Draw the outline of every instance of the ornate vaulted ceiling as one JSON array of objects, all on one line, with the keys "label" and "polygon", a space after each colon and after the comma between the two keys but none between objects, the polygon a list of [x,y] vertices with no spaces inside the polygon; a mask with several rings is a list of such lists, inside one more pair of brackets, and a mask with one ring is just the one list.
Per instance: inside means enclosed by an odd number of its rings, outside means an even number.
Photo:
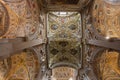
[{"label": "ornate vaulted ceiling", "polygon": [[26,52],[21,52],[18,54],[6,59],[0,61],[0,80],[27,80],[31,79],[34,80],[36,75],[38,74],[38,72],[39,66],[37,57],[36,57],[34,52],[28,51]]},{"label": "ornate vaulted ceiling", "polygon": [[103,80],[119,80],[120,78],[120,69],[118,61],[119,61],[119,53],[115,51],[111,51],[107,50],[103,52],[101,56],[102,57],[98,57],[98,55],[95,60],[96,64],[94,64],[94,68],[96,69],[95,72],[98,78],[101,78]]},{"label": "ornate vaulted ceiling", "polygon": [[119,38],[120,36],[120,23],[119,25],[120,19],[120,13],[119,15],[120,11],[120,7],[119,9],[120,5],[120,1],[118,0],[98,0],[100,1],[95,0],[93,7],[92,13],[93,21],[94,26],[95,26],[100,34],[105,37],[114,37]]},{"label": "ornate vaulted ceiling", "polygon": [[[36,80],[36,77],[38,77],[38,80],[42,79],[44,74],[49,78],[52,75],[52,76],[53,80],[57,79],[58,80],[70,80],[75,79],[73,77],[77,75],[78,80],[82,79],[87,80],[85,79],[92,80],[120,80],[120,48],[118,43],[120,43],[120,4],[120,0],[4,0],[0,0],[0,50],[4,48],[3,44],[7,45],[7,48],[5,45],[5,51],[0,51],[0,55],[7,50],[9,53],[9,48],[7,44],[13,43],[8,41],[14,38],[13,42],[18,44],[14,46],[19,46],[19,39],[15,39],[18,37],[25,37],[28,42],[27,47],[21,50],[21,52],[16,52],[15,51],[16,55],[7,54],[8,58],[1,59],[2,57],[0,56],[0,80]],[[39,39],[46,40],[46,36],[48,39],[48,45],[44,44],[38,44],[34,46],[29,46],[31,43],[28,41]],[[49,70],[47,69],[53,69],[51,75],[48,74]],[[94,41],[92,45],[90,41]],[[91,1],[93,1],[89,4],[87,4]],[[47,11],[50,13],[47,15]],[[108,38],[114,38],[112,40]],[[23,48],[25,45],[19,48]],[[4,40],[2,43],[1,39]],[[82,11],[78,13],[81,9]],[[46,63],[48,59],[48,64]],[[76,11],[78,12],[71,12]],[[48,56],[45,55],[48,54]],[[77,73],[76,70],[74,70],[77,69]],[[39,3],[39,8],[38,6]],[[38,42],[33,42],[36,43]]]},{"label": "ornate vaulted ceiling", "polygon": [[[89,11],[86,11],[88,15],[86,20],[88,21],[86,25],[87,26],[86,28],[90,29],[90,27],[92,28],[92,26],[98,31],[94,32],[93,32],[89,30],[88,31],[89,38],[87,39],[93,38],[91,39],[100,40],[104,40],[112,43],[112,41],[115,42],[119,41],[120,37],[119,33],[120,25],[120,8],[120,0],[94,0],[92,7]],[[92,65],[94,73],[96,74],[93,74],[97,76],[92,80],[119,80],[120,78],[120,68],[119,64],[120,52],[113,49],[106,49],[100,50],[100,47],[93,46],[91,45],[87,45],[86,49],[89,50],[84,52],[88,54],[84,54],[88,56],[85,57],[88,58],[88,61],[87,60],[84,62],[86,65],[90,63],[89,62],[93,62],[88,66]],[[87,73],[85,74],[89,75],[90,79],[92,79],[91,74]],[[93,57],[94,55],[94,58],[89,60],[90,56]],[[114,46],[118,44],[114,44],[110,46]],[[89,22],[89,20],[92,20],[92,22]],[[91,27],[90,24],[92,24],[92,25]],[[94,35],[97,34],[97,36]],[[96,30],[92,30],[94,31]],[[119,46],[118,48],[120,48]],[[98,53],[97,51],[98,49]],[[90,31],[90,34],[89,32]]]},{"label": "ornate vaulted ceiling", "polygon": [[80,35],[81,31],[81,21],[80,14],[76,12],[75,12],[70,15],[71,12],[61,12],[64,13],[68,14],[68,17],[67,15],[65,16],[59,15],[60,14],[62,13],[57,12],[56,13],[57,14],[56,16],[54,12],[49,13],[48,18],[48,27],[47,31],[48,35],[47,36],[49,41],[48,44],[49,63],[50,68],[51,67],[62,66],[70,66],[75,68],[79,68],[80,66],[80,61],[79,63],[81,53],[80,44],[80,40],[79,42],[80,38],[81,34]]},{"label": "ornate vaulted ceiling", "polygon": [[[120,11],[120,0],[95,0],[94,3],[92,11],[92,15],[93,23],[94,27],[98,30],[99,34],[107,39],[113,38],[120,39]],[[96,64],[93,65],[95,70],[94,70],[97,75],[98,79],[105,80],[118,80],[120,79],[120,75],[119,58],[120,54],[114,50],[109,50],[109,49],[99,53],[100,54],[96,56],[95,61]]]},{"label": "ornate vaulted ceiling", "polygon": [[[41,13],[38,7],[37,2],[36,0],[0,0],[0,39],[14,39],[18,37],[26,37],[27,40],[32,40],[40,38],[45,38],[44,35],[45,35],[45,31],[42,30],[46,29],[44,27],[44,14]],[[30,50],[23,51],[17,52],[16,51],[16,55],[10,55],[9,58],[6,58],[2,60],[1,59],[0,57],[0,80],[35,80],[39,72],[40,66],[39,61],[43,61],[44,58],[45,60],[45,48],[42,46],[38,46],[33,48],[36,51]],[[41,53],[37,55],[42,55],[41,56],[41,59],[38,60],[38,56],[37,57],[36,52],[40,52]],[[14,40],[17,42],[18,41],[19,43],[19,38],[18,40]],[[1,54],[4,52],[0,51],[0,55]],[[8,50],[6,49],[5,49],[6,51]],[[39,16],[41,17],[38,17]],[[18,46],[18,43],[17,44]]]}]

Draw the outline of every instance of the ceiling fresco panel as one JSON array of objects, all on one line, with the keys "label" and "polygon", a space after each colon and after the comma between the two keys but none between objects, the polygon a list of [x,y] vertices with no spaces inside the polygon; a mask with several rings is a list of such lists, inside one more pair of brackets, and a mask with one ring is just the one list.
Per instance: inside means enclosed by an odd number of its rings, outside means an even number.
[{"label": "ceiling fresco panel", "polygon": [[120,1],[118,0],[95,0],[93,7],[92,16],[93,14],[93,23],[96,28],[100,34],[104,36],[104,37],[108,37],[112,38],[113,37],[120,38],[120,33],[119,35],[120,31],[119,33],[120,29],[120,23],[119,23],[120,21],[119,16],[120,18],[120,13],[119,15],[120,11],[120,7],[119,9],[120,5],[116,4],[112,4],[109,2],[111,2],[115,3],[113,2],[120,3]]},{"label": "ceiling fresco panel", "polygon": [[6,59],[0,61],[0,80],[35,80],[36,74],[37,76],[38,70],[40,65],[38,64],[38,60],[34,52],[33,52],[29,50],[28,51],[19,53],[19,54],[14,55]]},{"label": "ceiling fresco panel", "polygon": [[96,75],[100,78],[98,79],[105,80],[119,80],[120,78],[120,68],[118,63],[119,59],[119,53],[118,52],[106,50],[107,51],[105,51],[102,53],[100,54],[102,54],[101,57],[96,57],[95,62],[97,64],[94,64],[94,70],[98,72],[95,73],[99,73]]},{"label": "ceiling fresco panel", "polygon": [[[119,39],[120,37],[120,10],[119,6],[120,8],[120,0],[95,0],[92,8],[92,18],[94,27],[98,30],[99,34],[103,36],[105,38],[103,39],[107,39],[109,40],[111,38]],[[120,75],[119,58],[119,52],[113,51],[115,50],[108,50],[110,49],[106,50],[105,51],[100,53],[100,55],[97,55],[95,61],[94,59],[94,63],[97,63],[93,65],[95,73],[97,74],[98,79],[103,80],[118,80],[120,79]]]},{"label": "ceiling fresco panel", "polygon": [[[44,24],[44,19],[43,21],[44,16],[43,14],[39,14],[41,13],[40,11],[36,0],[1,0],[0,3],[1,4],[0,9],[2,10],[0,10],[2,18],[1,16],[0,33],[0,35],[1,33],[0,38],[9,38],[24,37],[28,37],[29,41],[30,40],[38,38],[43,38],[45,36],[44,33],[45,28],[43,28]],[[38,17],[39,16],[41,17]]]},{"label": "ceiling fresco panel", "polygon": [[[28,39],[26,40],[31,40],[40,38],[41,39],[45,38],[45,27],[44,23],[45,19],[45,15],[41,12],[40,11],[38,7],[37,0],[0,0],[0,38],[10,39],[14,39],[17,37],[25,37]],[[0,80],[35,80],[38,74],[38,72],[40,69],[40,65],[38,59],[38,57],[34,51],[28,50],[24,50],[26,51],[16,53],[16,55],[13,55],[6,59],[2,60],[0,60]],[[42,46],[40,45],[34,48],[36,51],[37,52],[41,53],[37,55],[42,55],[41,59],[40,59],[41,61],[45,60],[46,56],[45,55],[45,45]],[[1,51],[0,53],[2,53]]]}]

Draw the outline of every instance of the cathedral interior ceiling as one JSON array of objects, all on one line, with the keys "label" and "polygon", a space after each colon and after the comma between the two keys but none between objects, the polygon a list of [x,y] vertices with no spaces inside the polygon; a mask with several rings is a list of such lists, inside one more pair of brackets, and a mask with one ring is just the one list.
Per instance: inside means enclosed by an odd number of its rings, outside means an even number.
[{"label": "cathedral interior ceiling", "polygon": [[111,51],[107,50],[103,52],[101,56],[102,57],[98,57],[98,55],[95,60],[95,64],[96,63],[94,66],[95,72],[97,75],[98,79],[102,78],[100,79],[103,80],[114,80],[112,79],[117,80],[119,80],[120,78],[120,74],[119,59],[119,53],[115,51]]},{"label": "cathedral interior ceiling", "polygon": [[[23,37],[27,36],[30,39],[38,38],[42,38],[44,33],[43,30],[45,29],[42,21],[44,21],[44,19],[43,14],[38,14],[40,13],[40,12],[39,8],[38,8],[36,0],[35,1],[33,0],[34,1],[26,0],[0,0],[0,37],[3,38],[8,38]],[[38,16],[40,15],[40,19]],[[41,18],[41,22],[40,20]]]},{"label": "cathedral interior ceiling", "polygon": [[[80,67],[81,44],[80,42],[81,34],[81,28],[80,24],[81,24],[80,14],[71,12],[68,16],[60,16],[53,12],[54,13],[49,13],[48,18],[47,36],[49,41],[48,42],[49,66],[51,67],[53,66],[68,65],[71,67],[77,68]],[[27,37],[29,41],[34,39],[41,38],[45,38],[46,33],[45,23],[45,17],[44,13],[41,12],[41,8],[39,7],[38,6],[36,0],[0,0],[0,39],[3,38],[13,39],[17,37]],[[99,33],[101,35],[105,38],[120,38],[120,6],[120,0],[94,0],[93,6],[91,10],[92,23]],[[15,55],[12,56],[6,59],[0,61],[0,80],[35,80],[36,75],[37,77],[38,70],[40,67],[37,57],[33,51],[27,51],[19,52],[19,54]],[[118,52],[114,51],[105,50],[101,55],[95,58],[95,64],[93,65],[96,75],[102,80],[119,80],[120,78],[120,59],[119,61],[120,56]],[[88,0],[46,0],[48,1],[45,5],[47,6],[48,10],[73,10],[71,11],[80,10],[83,6],[83,4],[85,4],[90,1]],[[57,78],[61,78],[60,77],[65,79],[66,75],[69,75],[66,77],[70,77],[74,75],[73,74],[67,73],[67,70],[71,71],[75,71],[66,67],[60,67],[62,68],[53,70],[53,76]],[[45,54],[45,46],[38,46],[34,48],[37,52],[42,53],[41,61],[45,59],[46,59]],[[82,59],[86,59],[86,55],[91,55],[93,50],[97,46],[90,46],[88,50],[88,53],[83,54],[84,58]],[[63,72],[65,74],[64,76],[63,74],[58,72]],[[43,6],[42,0],[39,0],[42,4]],[[84,65],[86,65],[86,63],[84,60]],[[91,51],[89,52],[90,47]],[[85,24],[86,26],[86,23],[82,23]]]},{"label": "cathedral interior ceiling", "polygon": [[39,66],[37,58],[37,56],[33,55],[36,53],[29,51],[25,52],[22,52],[16,55],[10,57],[10,58],[2,60],[1,62],[0,60],[0,80],[30,80],[30,79],[34,80],[38,72]]},{"label": "cathedral interior ceiling", "polygon": [[78,13],[74,13],[68,16],[60,16],[50,13],[48,16],[49,21],[47,30],[48,35],[47,35],[49,40],[48,47],[49,45],[48,49],[49,53],[49,65],[50,67],[59,63],[61,63],[65,65],[67,64],[71,64],[71,63],[77,67],[79,67],[80,62],[79,64],[80,50],[80,43],[79,39],[80,40],[81,26],[80,22],[81,24],[80,14]]},{"label": "cathedral interior ceiling", "polygon": [[[109,37],[109,38],[113,37],[120,38],[120,33],[119,35],[120,31],[120,13],[119,15],[120,11],[120,5],[117,5],[120,4],[120,1],[118,0],[113,1],[109,0],[103,0],[105,1],[101,0],[95,0],[92,13],[93,21],[94,26],[95,26],[99,33],[105,37]],[[112,3],[116,3],[117,1],[117,4],[112,4]]]},{"label": "cathedral interior ceiling", "polygon": [[[120,13],[119,15],[120,11],[120,1],[118,0],[95,0],[93,4],[93,6],[91,10],[92,14],[92,19],[94,27],[96,28],[100,35],[101,35],[105,38],[107,39],[111,38],[115,38],[119,39],[120,37]],[[99,75],[96,77],[101,80],[118,80],[120,79],[120,75],[119,58],[119,52],[117,52],[113,50],[112,51],[110,50],[104,50],[106,51],[99,53],[102,55],[97,55],[94,61],[94,63],[95,63],[97,64],[93,64],[94,69],[95,73],[95,74]],[[95,46],[91,46],[91,49],[94,50]]]},{"label": "cathedral interior ceiling", "polygon": [[[41,13],[36,0],[0,0],[0,39],[4,38],[9,39],[14,39],[18,37],[27,37],[29,41],[30,40],[41,38],[44,39],[45,37],[45,28],[44,26],[45,16],[42,12]],[[38,57],[35,52],[31,51],[27,50],[29,51],[18,52],[17,55],[13,55],[10,57],[6,59],[2,60],[0,60],[0,80],[35,80],[36,76],[37,77],[40,66],[39,63],[37,56]],[[44,58],[45,60],[45,47],[41,45],[34,48],[37,52],[41,53],[41,62]],[[2,53],[1,51],[0,53]]]}]

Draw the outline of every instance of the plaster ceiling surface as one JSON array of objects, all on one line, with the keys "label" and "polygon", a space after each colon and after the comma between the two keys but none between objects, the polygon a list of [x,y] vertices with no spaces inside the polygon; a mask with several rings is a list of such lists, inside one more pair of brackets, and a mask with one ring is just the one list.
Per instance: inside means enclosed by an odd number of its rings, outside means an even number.
[{"label": "plaster ceiling surface", "polygon": [[[51,13],[50,13],[48,17],[48,23],[49,21],[48,25],[47,34],[49,35],[47,35],[49,42],[48,41],[48,46],[49,62],[49,66],[52,68],[57,66],[61,66],[65,65],[66,66],[70,66],[76,68],[78,68],[80,65],[79,61],[81,52],[80,47],[80,43],[79,39],[80,41],[81,31],[81,23],[80,14],[76,13],[72,13],[71,15],[67,16],[58,16]],[[67,12],[66,13],[67,15]]]},{"label": "plaster ceiling surface", "polygon": [[46,5],[46,9],[50,11],[57,11],[55,10],[60,11],[58,10],[67,11],[78,11],[82,8],[88,4],[86,3],[88,3],[92,0],[46,0],[42,1],[44,0],[39,0],[39,1],[43,6],[44,4],[44,8]]}]

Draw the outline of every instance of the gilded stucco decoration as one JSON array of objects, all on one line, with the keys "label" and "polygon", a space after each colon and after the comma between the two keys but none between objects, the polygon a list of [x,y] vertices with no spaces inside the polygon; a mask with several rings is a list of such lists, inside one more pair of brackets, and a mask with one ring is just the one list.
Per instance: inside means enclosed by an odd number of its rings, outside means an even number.
[{"label": "gilded stucco decoration", "polygon": [[96,73],[98,78],[99,76],[99,79],[104,80],[119,80],[120,78],[120,74],[119,59],[119,53],[115,51],[111,51],[107,50],[103,52],[101,56],[102,57],[97,57],[95,60],[96,65],[94,65],[94,69],[95,68],[97,72]]},{"label": "gilded stucco decoration", "polygon": [[52,80],[76,80],[76,70],[72,68],[66,67],[56,67],[58,68],[54,68],[52,71],[53,75],[52,73]]},{"label": "gilded stucco decoration", "polygon": [[120,2],[119,0],[112,1],[110,0],[95,0],[94,2],[92,14],[93,18],[93,23],[96,28],[100,34],[104,36],[105,37],[111,37],[109,38],[113,37],[120,38],[120,33],[119,35],[120,31],[120,16],[119,12],[120,14],[120,8],[119,10],[120,4],[119,6]]},{"label": "gilded stucco decoration", "polygon": [[38,64],[38,60],[34,52],[30,51],[25,51],[27,52],[21,52],[20,54],[16,54],[16,55],[9,57],[11,58],[5,59],[2,61],[0,61],[0,80],[35,80],[36,76],[37,76],[39,67],[40,65]]},{"label": "gilded stucco decoration", "polygon": [[[25,37],[29,40],[37,39],[39,38],[44,39],[45,37],[45,29],[44,25],[45,21],[45,15],[42,13],[41,13],[36,0],[0,0],[0,38],[11,39],[11,38],[13,39],[17,37]],[[0,60],[0,80],[35,80],[36,76],[37,77],[40,66],[38,63],[38,56],[42,56],[41,59],[41,61],[46,58],[45,53],[45,47],[44,45],[42,46],[43,45],[34,47],[34,49],[37,53],[41,53],[37,55],[36,53],[32,51],[20,52],[16,53],[16,55],[12,55],[12,56],[6,59],[2,60]]]},{"label": "gilded stucco decoration", "polygon": [[[1,38],[10,38],[23,37],[27,36],[30,40],[32,39],[41,38],[43,37],[43,33],[44,27],[43,29],[44,23],[44,15],[40,14],[40,11],[38,7],[37,2],[36,0],[0,0],[1,8],[0,13],[4,12],[5,13],[0,16],[2,16],[1,19],[1,26],[0,28]],[[6,22],[8,22],[7,24],[3,24]],[[4,34],[1,33],[5,32],[4,33]]]},{"label": "gilded stucco decoration", "polygon": [[48,52],[49,54],[49,66],[52,67],[59,66],[59,64],[64,65],[71,66],[75,68],[77,68],[81,65],[80,64],[79,60],[81,52],[80,47],[80,42],[79,42],[81,35],[80,36],[81,30],[81,25],[80,14],[78,13],[73,13],[66,16],[61,16],[60,17],[59,12],[57,16],[54,11],[53,13],[49,13],[48,18],[48,20],[49,18],[48,23],[49,21],[47,31],[48,35],[47,35],[49,42]]},{"label": "gilded stucco decoration", "polygon": [[[107,38],[104,39],[114,38],[120,38],[120,13],[119,15],[120,11],[120,1],[118,0],[95,0],[92,8],[92,18],[94,27],[95,27],[100,34],[101,35]],[[119,56],[119,52],[113,51],[115,50],[108,49],[103,52],[97,53],[101,55],[97,55],[96,60],[95,58],[94,63],[95,63],[97,64],[93,64],[95,74],[96,74],[98,79],[103,80],[119,80],[120,78],[120,70],[119,61],[120,57]]]}]

